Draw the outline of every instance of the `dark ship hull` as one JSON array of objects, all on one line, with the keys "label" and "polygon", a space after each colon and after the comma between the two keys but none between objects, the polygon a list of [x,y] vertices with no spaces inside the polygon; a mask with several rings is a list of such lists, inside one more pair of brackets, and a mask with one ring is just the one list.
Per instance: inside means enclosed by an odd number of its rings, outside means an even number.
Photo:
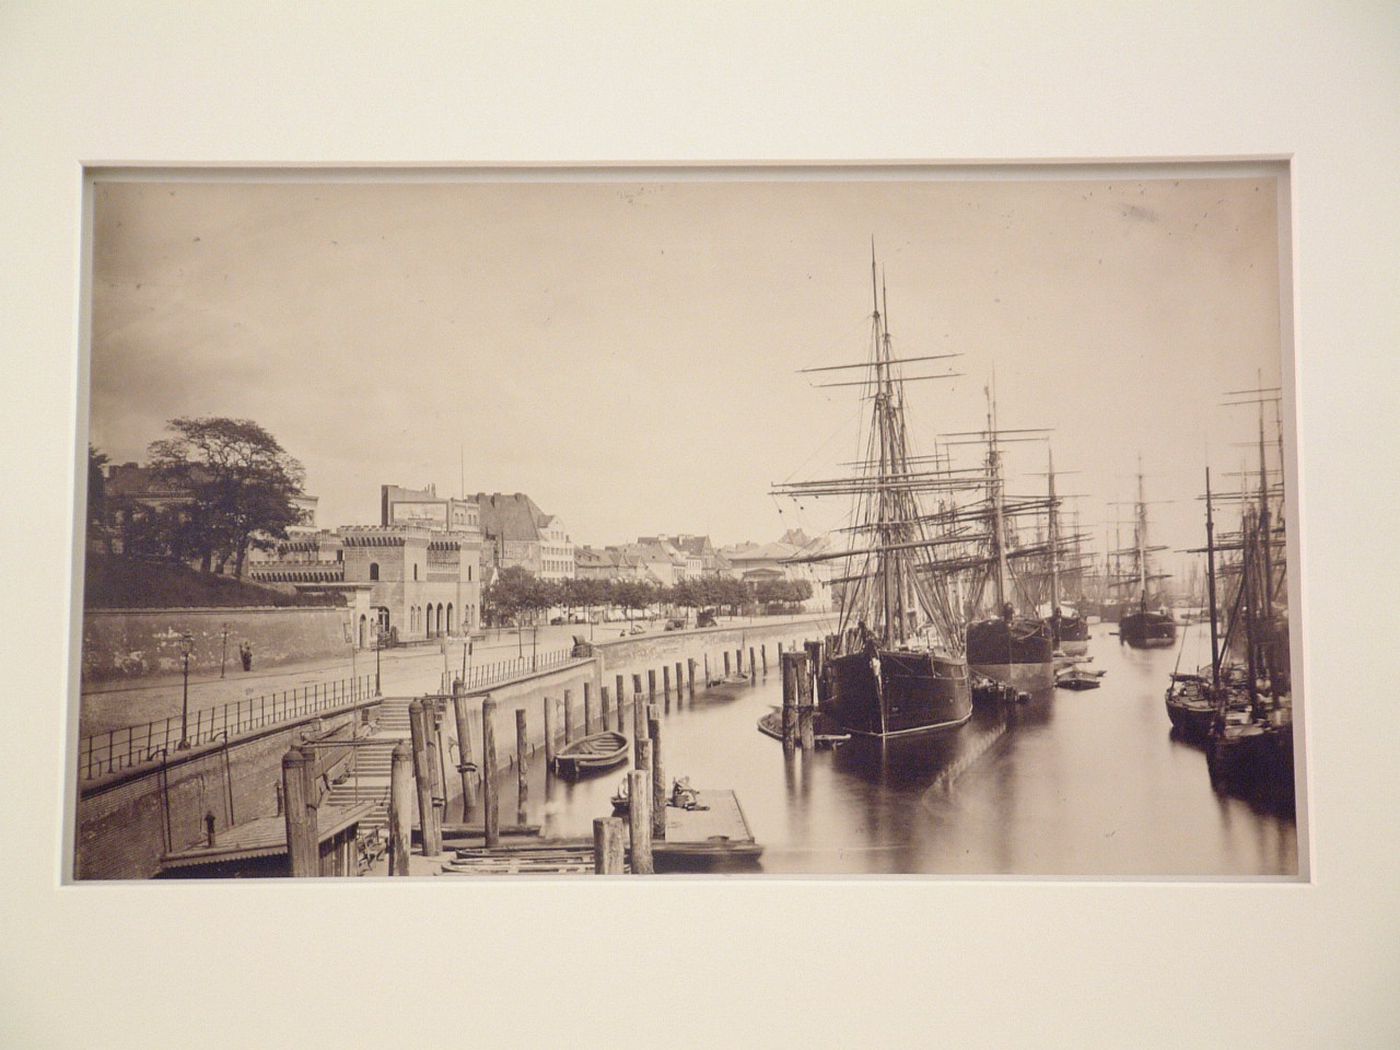
[{"label": "dark ship hull", "polygon": [[1182,738],[1204,743],[1209,737],[1216,715],[1216,703],[1213,697],[1209,679],[1200,674],[1174,673],[1171,686],[1166,691],[1165,704],[1171,723]]},{"label": "dark ship hull", "polygon": [[1054,686],[1053,643],[1049,629],[1043,621],[1016,618],[1010,621],[998,618],[973,622],[967,628],[967,661],[972,670],[1022,691],[1035,691]]},{"label": "dark ship hull", "polygon": [[961,659],[929,651],[882,650],[878,652],[878,681],[873,660],[862,653],[852,653],[829,658],[825,668],[825,688],[821,703],[823,713],[848,733],[887,738],[958,728],[968,721],[973,710],[967,664]]},{"label": "dark ship hull", "polygon": [[1136,648],[1168,647],[1174,644],[1177,636],[1177,625],[1170,615],[1152,611],[1138,611],[1124,614],[1119,621],[1119,633],[1120,641]]},{"label": "dark ship hull", "polygon": [[1089,626],[1084,615],[1062,616],[1057,620],[1053,617],[1048,618],[1045,622],[1051,633],[1053,647],[1069,655],[1084,655],[1088,650]]}]

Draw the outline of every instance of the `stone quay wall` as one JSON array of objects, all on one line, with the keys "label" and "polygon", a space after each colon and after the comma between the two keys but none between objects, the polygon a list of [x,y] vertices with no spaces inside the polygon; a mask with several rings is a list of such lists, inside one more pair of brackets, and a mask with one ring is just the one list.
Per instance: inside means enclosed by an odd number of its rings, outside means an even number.
[{"label": "stone quay wall", "polygon": [[[187,848],[206,839],[205,814],[214,814],[216,834],[232,824],[277,814],[282,755],[307,735],[335,739],[351,733],[353,723],[381,701],[373,698],[345,711],[283,725],[236,740],[226,750],[222,744],[205,746],[174,757],[166,767],[131,772],[79,790],[73,874],[78,879],[142,879],[154,876],[164,853]],[[349,759],[349,748],[317,748],[317,774],[334,775],[337,766]]]},{"label": "stone quay wall", "polygon": [[230,607],[85,611],[83,619],[82,680],[86,683],[181,673],[180,635],[188,631],[195,642],[190,661],[190,674],[209,674],[218,672],[223,654],[223,624],[228,622],[227,659],[230,671],[239,667],[239,644],[246,639],[253,649],[253,669],[330,656],[348,655],[349,647],[343,624],[343,609],[336,607]]}]

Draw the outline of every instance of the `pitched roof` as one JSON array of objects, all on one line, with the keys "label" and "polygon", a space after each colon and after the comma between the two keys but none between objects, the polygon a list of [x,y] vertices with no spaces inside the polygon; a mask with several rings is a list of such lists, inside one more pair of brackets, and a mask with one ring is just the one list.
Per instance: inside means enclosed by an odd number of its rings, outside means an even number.
[{"label": "pitched roof", "polygon": [[483,492],[475,494],[480,513],[480,526],[486,536],[512,541],[540,541],[542,525],[552,519],[544,514],[531,498],[522,493],[507,494],[499,493],[488,494]]}]

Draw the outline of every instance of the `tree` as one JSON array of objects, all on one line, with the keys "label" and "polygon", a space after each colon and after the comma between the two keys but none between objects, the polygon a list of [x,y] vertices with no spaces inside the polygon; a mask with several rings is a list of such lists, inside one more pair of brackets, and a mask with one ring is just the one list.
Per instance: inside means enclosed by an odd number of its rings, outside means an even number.
[{"label": "tree", "polygon": [[209,571],[215,557],[234,560],[235,575],[241,578],[248,549],[271,549],[301,517],[291,500],[301,489],[305,474],[302,464],[284,450],[270,433],[254,421],[214,417],[177,417],[166,425],[176,436],[152,442],[148,450],[151,463],[161,477],[187,491],[192,499],[186,517],[192,551],[200,555],[204,571]]},{"label": "tree", "polygon": [[535,607],[535,603],[538,599],[538,581],[535,576],[521,566],[510,566],[499,571],[495,579],[485,590],[483,596],[483,613],[494,623],[517,620],[520,614]]},{"label": "tree", "polygon": [[87,502],[87,519],[90,524],[104,524],[106,519],[105,482],[105,468],[110,458],[89,443],[88,450]]},{"label": "tree", "polygon": [[639,580],[618,580],[613,589],[613,600],[630,614],[632,610],[642,611],[656,599],[656,590],[650,582]]}]

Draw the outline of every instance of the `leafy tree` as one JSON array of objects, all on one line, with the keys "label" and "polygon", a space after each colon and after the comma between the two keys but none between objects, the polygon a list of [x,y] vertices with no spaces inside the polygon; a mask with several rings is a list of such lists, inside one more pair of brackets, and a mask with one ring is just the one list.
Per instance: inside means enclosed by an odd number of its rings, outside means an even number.
[{"label": "leafy tree", "polygon": [[291,501],[304,483],[305,469],[262,427],[253,421],[215,417],[177,417],[166,425],[176,436],[152,442],[147,453],[160,476],[191,493],[191,504],[186,518],[193,553],[199,553],[206,572],[216,556],[233,560],[237,577],[241,578],[248,549],[271,549],[300,518]]},{"label": "leafy tree", "polygon": [[87,502],[87,519],[90,524],[103,524],[106,519],[105,481],[105,468],[110,458],[89,443],[88,450]]},{"label": "leafy tree", "polygon": [[615,582],[612,599],[630,614],[632,610],[642,611],[656,600],[656,589],[650,582],[639,580],[620,580]]}]

